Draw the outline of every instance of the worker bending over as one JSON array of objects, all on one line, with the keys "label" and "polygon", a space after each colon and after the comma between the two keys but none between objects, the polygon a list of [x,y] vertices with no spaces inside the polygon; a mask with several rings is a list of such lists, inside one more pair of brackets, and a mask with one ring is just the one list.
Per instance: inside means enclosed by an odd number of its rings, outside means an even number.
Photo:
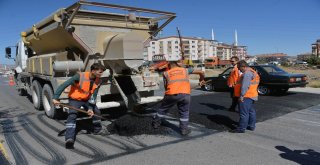
[{"label": "worker bending over", "polygon": [[[105,67],[98,63],[96,63],[91,66],[91,72],[84,72],[78,73],[62,84],[58,87],[53,97],[53,104],[58,105],[61,103],[57,100],[66,87],[71,86],[68,96],[69,96],[69,105],[75,108],[80,109],[78,108],[83,107],[86,109],[89,116],[92,117],[93,127],[93,133],[102,135],[107,134],[107,130],[103,129],[102,130],[101,119],[95,115],[101,115],[101,111],[97,108],[95,100],[96,100],[98,90],[100,86],[101,82],[100,78],[104,71],[105,71]],[[66,148],[73,148],[75,140],[76,132],[76,125],[77,111],[69,108],[68,114],[65,137],[66,143]]]}]

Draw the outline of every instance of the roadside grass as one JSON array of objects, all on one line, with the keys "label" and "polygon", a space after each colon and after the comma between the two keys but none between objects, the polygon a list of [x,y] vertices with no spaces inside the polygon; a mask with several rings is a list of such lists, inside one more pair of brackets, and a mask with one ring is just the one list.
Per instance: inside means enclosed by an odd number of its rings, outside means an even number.
[{"label": "roadside grass", "polygon": [[303,67],[304,68],[296,67],[282,67],[284,66],[280,67],[289,73],[298,73],[305,74],[307,75],[309,84],[307,84],[308,87],[319,88],[320,88],[320,71],[319,69],[315,69]]}]

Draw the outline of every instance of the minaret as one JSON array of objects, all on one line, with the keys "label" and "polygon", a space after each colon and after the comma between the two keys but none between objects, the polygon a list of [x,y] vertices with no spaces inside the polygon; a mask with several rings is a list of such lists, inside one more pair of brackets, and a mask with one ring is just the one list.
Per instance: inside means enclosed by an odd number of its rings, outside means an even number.
[{"label": "minaret", "polygon": [[212,34],[211,35],[213,41],[214,39],[214,33],[212,28]]},{"label": "minaret", "polygon": [[234,46],[238,46],[237,32],[237,30],[235,30],[235,39]]}]

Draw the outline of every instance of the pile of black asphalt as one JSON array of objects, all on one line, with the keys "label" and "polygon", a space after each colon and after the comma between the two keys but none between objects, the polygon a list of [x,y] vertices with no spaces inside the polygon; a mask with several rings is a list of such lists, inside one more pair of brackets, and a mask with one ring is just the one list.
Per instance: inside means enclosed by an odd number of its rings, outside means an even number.
[{"label": "pile of black asphalt", "polygon": [[[239,113],[227,111],[232,101],[228,92],[220,92],[203,95],[193,96],[191,100],[190,115],[190,122],[202,125],[209,129],[221,131],[227,131],[236,128],[239,118]],[[293,92],[288,92],[287,94],[280,96],[260,96],[258,101],[254,105],[257,112],[257,122],[262,122],[266,120],[281,116],[285,114],[307,108],[319,104],[320,95],[307,93]],[[131,136],[144,134],[163,135],[168,134],[172,128],[167,126],[163,126],[158,129],[154,129],[151,125],[152,117],[148,116],[141,116],[131,113],[127,113],[120,117],[107,127],[109,130],[122,136]],[[179,120],[177,107],[172,107],[167,115]],[[155,110],[158,107],[154,107]]]}]

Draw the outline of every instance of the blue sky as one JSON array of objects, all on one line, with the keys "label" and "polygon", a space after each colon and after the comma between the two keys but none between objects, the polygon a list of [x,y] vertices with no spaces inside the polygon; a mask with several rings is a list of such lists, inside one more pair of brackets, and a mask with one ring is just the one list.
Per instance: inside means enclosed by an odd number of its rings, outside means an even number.
[{"label": "blue sky", "polygon": [[[97,0],[95,1],[137,7],[148,8],[173,12],[177,13],[177,18],[166,27],[162,34],[163,36],[177,35],[176,27],[180,28],[182,36],[195,37],[211,38],[211,28],[214,31],[216,40],[230,44],[234,42],[234,29],[238,32],[238,44],[248,46],[248,54],[253,55],[259,54],[281,52],[290,55],[296,55],[302,53],[311,52],[311,44],[320,38],[320,0],[200,0],[196,1],[178,0]],[[13,63],[13,61],[4,58],[4,47],[14,45],[20,37],[19,34],[58,9],[73,4],[77,0],[28,0],[24,1],[18,0],[0,0],[0,19],[1,23],[0,30],[0,63]]]}]

